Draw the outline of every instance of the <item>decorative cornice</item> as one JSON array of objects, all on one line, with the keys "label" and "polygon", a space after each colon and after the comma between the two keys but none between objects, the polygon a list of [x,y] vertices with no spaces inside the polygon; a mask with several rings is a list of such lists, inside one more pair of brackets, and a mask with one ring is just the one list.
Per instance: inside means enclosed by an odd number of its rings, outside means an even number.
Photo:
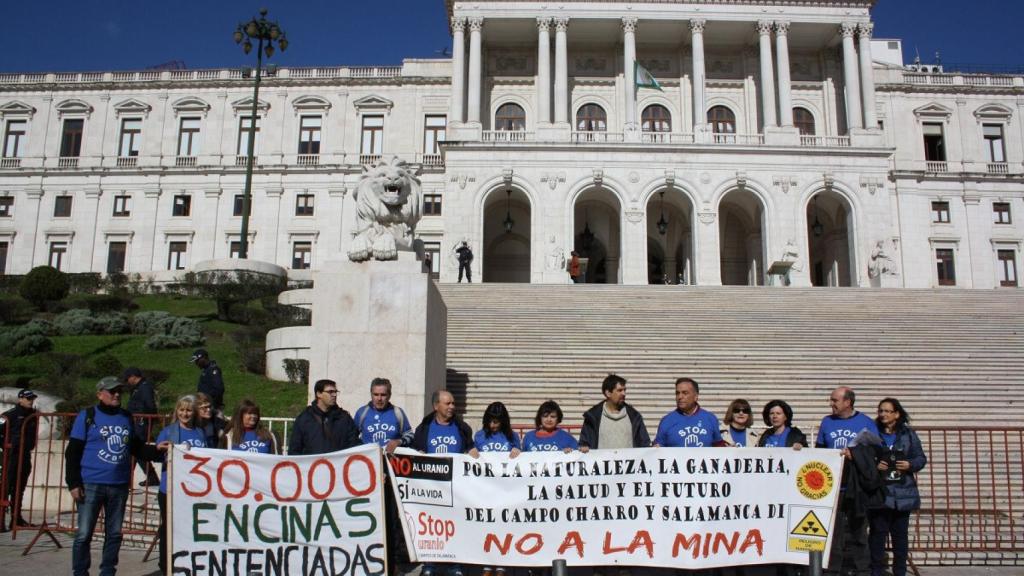
[{"label": "decorative cornice", "polygon": [[773,22],[765,20],[761,20],[756,23],[756,28],[759,35],[762,36],[771,35],[773,28]]},{"label": "decorative cornice", "polygon": [[706,26],[707,21],[704,19],[691,19],[689,23],[690,29],[692,34],[703,34]]},{"label": "decorative cornice", "polygon": [[637,25],[638,19],[635,17],[623,17],[621,20],[623,32],[626,33],[635,33]]},{"label": "decorative cornice", "polygon": [[855,36],[857,29],[857,24],[852,22],[845,22],[840,25],[840,33],[843,38],[852,38]]},{"label": "decorative cornice", "polygon": [[775,32],[777,36],[787,36],[789,32],[790,26],[790,22],[786,21],[778,21],[774,23]]},{"label": "decorative cornice", "polygon": [[566,17],[553,18],[553,20],[556,28],[556,32],[563,33],[567,32],[568,27],[570,19]]},{"label": "decorative cornice", "polygon": [[465,18],[457,17],[451,18],[451,28],[453,32],[464,33],[467,23]]},{"label": "decorative cornice", "polygon": [[479,33],[481,32],[484,24],[484,18],[480,17],[472,17],[468,19],[470,31],[472,32]]},{"label": "decorative cornice", "polygon": [[870,22],[866,23],[862,23],[858,25],[858,33],[861,39],[866,39],[870,40],[873,34],[874,24]]},{"label": "decorative cornice", "polygon": [[539,32],[548,32],[550,28],[553,20],[549,17],[539,17],[536,19],[537,27]]}]

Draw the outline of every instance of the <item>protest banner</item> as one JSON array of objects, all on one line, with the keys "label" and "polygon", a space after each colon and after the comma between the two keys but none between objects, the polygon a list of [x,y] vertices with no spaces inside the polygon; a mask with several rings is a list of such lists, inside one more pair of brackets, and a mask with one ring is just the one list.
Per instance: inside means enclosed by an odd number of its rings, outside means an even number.
[{"label": "protest banner", "polygon": [[655,567],[706,568],[771,563],[808,564],[808,550],[824,551],[826,563],[842,471],[842,457],[837,450],[751,448],[725,449],[687,448],[651,448],[626,450],[594,450],[587,454],[554,452],[524,453],[512,460],[507,453],[484,453],[477,459],[464,455],[426,455],[400,450],[389,460],[408,544],[417,561],[454,561],[495,566],[550,566],[553,559],[564,558],[570,566],[626,565]]},{"label": "protest banner", "polygon": [[375,444],[334,453],[310,456],[280,456],[211,449],[173,450],[168,481],[168,508],[172,509],[168,548],[170,573],[191,576],[223,574],[358,576],[386,574],[385,529],[381,449]]}]

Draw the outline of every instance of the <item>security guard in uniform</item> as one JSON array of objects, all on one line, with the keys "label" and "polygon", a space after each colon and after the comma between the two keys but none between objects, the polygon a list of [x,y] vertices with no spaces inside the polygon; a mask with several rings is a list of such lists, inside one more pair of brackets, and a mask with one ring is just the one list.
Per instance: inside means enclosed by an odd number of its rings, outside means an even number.
[{"label": "security guard in uniform", "polygon": [[198,392],[208,395],[212,400],[213,408],[214,412],[223,413],[225,387],[222,376],[222,372],[215,361],[209,359],[208,352],[204,349],[196,349],[193,354],[190,361],[194,363],[201,371],[198,383]]}]

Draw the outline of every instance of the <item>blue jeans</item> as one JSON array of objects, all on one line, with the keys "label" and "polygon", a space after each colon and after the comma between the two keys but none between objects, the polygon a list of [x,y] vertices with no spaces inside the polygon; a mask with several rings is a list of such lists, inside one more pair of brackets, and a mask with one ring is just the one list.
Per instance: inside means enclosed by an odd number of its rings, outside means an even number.
[{"label": "blue jeans", "polygon": [[120,547],[122,542],[122,526],[128,494],[128,484],[107,485],[103,484],[84,484],[84,501],[78,504],[78,528],[72,548],[72,568],[74,576],[88,576],[91,563],[90,549],[92,538],[101,508],[104,512],[105,524],[105,535],[99,576],[115,576]]}]

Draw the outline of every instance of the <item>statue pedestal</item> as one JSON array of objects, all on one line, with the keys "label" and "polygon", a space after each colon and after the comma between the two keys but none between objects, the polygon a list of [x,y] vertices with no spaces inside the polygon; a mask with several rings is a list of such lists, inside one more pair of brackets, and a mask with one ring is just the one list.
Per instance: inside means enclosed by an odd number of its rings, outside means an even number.
[{"label": "statue pedestal", "polygon": [[392,402],[405,410],[413,427],[428,413],[431,393],[444,387],[446,375],[446,307],[437,288],[412,252],[399,252],[399,260],[356,263],[347,260],[329,261],[314,276],[312,295],[312,320],[309,357],[310,362],[309,395],[313,397],[312,387],[317,379],[328,378],[337,382],[339,391],[338,403],[352,414],[370,399],[370,382],[375,377],[389,378],[393,385]]}]

